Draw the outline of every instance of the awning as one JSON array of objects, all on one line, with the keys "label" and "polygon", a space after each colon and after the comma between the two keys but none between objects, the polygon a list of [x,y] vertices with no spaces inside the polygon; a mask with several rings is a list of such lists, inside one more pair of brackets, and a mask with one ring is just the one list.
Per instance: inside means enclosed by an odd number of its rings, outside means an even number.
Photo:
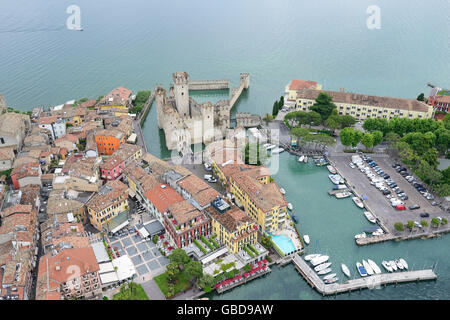
[{"label": "awning", "polygon": [[111,230],[111,233],[115,233],[123,228],[128,225],[129,225],[129,221],[128,220],[124,222],[115,228]]},{"label": "awning", "polygon": [[140,228],[138,231],[138,232],[142,238],[146,238],[147,237],[150,235],[145,228]]}]

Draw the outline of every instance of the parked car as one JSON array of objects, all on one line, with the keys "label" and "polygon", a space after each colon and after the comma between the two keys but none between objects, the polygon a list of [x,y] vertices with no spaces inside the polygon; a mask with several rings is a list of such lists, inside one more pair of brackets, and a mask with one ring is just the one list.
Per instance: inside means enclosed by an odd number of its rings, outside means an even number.
[{"label": "parked car", "polygon": [[398,210],[405,210],[406,208],[403,204],[399,204],[394,207]]},{"label": "parked car", "polygon": [[425,217],[429,217],[429,213],[423,212],[421,214],[420,212],[420,217],[427,218]]},{"label": "parked car", "polygon": [[414,220],[414,225],[419,228],[422,228],[422,226],[419,222],[415,221]]},{"label": "parked car", "polygon": [[411,210],[415,210],[420,208],[420,205],[416,204],[414,205],[409,206],[410,211]]},{"label": "parked car", "polygon": [[404,172],[400,172],[400,176],[401,175],[404,177],[408,176],[410,174],[406,171],[402,171]]}]

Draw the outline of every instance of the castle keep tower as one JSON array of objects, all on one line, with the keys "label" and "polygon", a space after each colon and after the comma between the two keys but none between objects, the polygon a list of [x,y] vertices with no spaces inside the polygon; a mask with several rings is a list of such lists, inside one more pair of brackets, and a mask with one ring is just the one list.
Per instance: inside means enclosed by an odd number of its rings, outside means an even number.
[{"label": "castle keep tower", "polygon": [[189,75],[185,72],[177,72],[172,75],[173,76],[174,90],[173,89],[175,101],[178,112],[181,117],[189,117]]}]

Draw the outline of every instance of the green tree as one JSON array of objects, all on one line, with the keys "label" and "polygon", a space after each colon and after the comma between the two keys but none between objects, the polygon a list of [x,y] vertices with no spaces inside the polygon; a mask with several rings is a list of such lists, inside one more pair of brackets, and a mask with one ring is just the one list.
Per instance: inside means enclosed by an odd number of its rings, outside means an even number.
[{"label": "green tree", "polygon": [[442,225],[446,225],[448,222],[449,221],[445,218],[442,218],[442,223],[441,221]]},{"label": "green tree", "polygon": [[339,117],[339,121],[342,129],[343,128],[352,126],[356,123],[356,119],[350,115],[344,115]]},{"label": "green tree", "polygon": [[394,224],[394,228],[398,231],[400,232],[404,231],[404,227],[403,223],[399,222],[398,222]]},{"label": "green tree", "polygon": [[203,271],[201,263],[198,261],[190,261],[190,262],[186,264],[184,272],[190,280],[195,280],[199,278],[203,275]]},{"label": "green tree", "polygon": [[432,218],[431,221],[432,226],[437,227],[441,224],[440,223],[439,219],[435,218]]},{"label": "green tree", "polygon": [[383,133],[381,131],[377,130],[376,130],[372,132],[373,138],[374,138],[373,145],[374,146],[375,146],[382,142],[383,138]]},{"label": "green tree", "polygon": [[183,249],[179,248],[172,250],[172,253],[168,256],[170,263],[175,265],[178,267],[183,266],[190,262],[191,260],[187,254]]},{"label": "green tree", "polygon": [[361,140],[363,136],[363,133],[359,130],[354,130],[354,133],[352,139],[352,147],[356,148],[358,144]]},{"label": "green tree", "polygon": [[448,113],[443,119],[443,121],[444,125],[447,130],[450,130],[450,113]]},{"label": "green tree", "polygon": [[171,263],[167,265],[166,270],[167,279],[168,283],[176,283],[178,275],[179,275],[180,271],[179,267],[177,264]]},{"label": "green tree", "polygon": [[[203,273],[203,274],[198,280],[198,284],[204,291],[210,291],[210,288],[215,284],[215,280],[213,276],[209,274],[205,273]],[[208,289],[209,287],[209,290]]]},{"label": "green tree", "polygon": [[272,116],[275,118],[277,115],[279,110],[277,101],[275,101],[273,105]]},{"label": "green tree", "polygon": [[414,228],[414,221],[410,220],[408,220],[407,223],[407,228],[411,230]]},{"label": "green tree", "polygon": [[445,154],[450,147],[450,130],[448,130],[444,128],[438,128],[434,133],[436,137],[436,146],[440,153]]},{"label": "green tree", "polygon": [[368,149],[369,149],[373,148],[374,144],[374,135],[372,133],[368,132],[366,132],[365,134],[364,132],[362,139],[361,138],[361,143]]},{"label": "green tree", "polygon": [[323,121],[325,121],[332,113],[333,109],[336,109],[336,105],[332,102],[332,97],[331,97],[324,92],[320,92],[318,96],[315,100],[315,104],[309,108],[311,109],[309,110],[319,113],[321,116]]},{"label": "green tree", "polygon": [[341,143],[345,146],[349,146],[353,143],[354,135],[355,130],[353,128],[349,127],[348,127],[341,130],[339,135],[341,140]]},{"label": "green tree", "polygon": [[333,132],[341,126],[339,120],[338,116],[337,116],[331,115],[333,116],[328,117],[324,124],[327,128],[331,129]]},{"label": "green tree", "polygon": [[420,224],[424,227],[428,227],[428,222],[425,220],[421,220]]},{"label": "green tree", "polygon": [[425,101],[425,98],[424,93],[420,93],[418,97],[417,98],[418,101]]}]

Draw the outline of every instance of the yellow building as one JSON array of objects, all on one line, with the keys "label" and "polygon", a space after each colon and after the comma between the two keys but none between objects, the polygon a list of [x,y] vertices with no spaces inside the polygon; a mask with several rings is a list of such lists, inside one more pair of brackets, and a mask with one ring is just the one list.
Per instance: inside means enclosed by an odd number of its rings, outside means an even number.
[{"label": "yellow building", "polygon": [[219,241],[227,246],[232,253],[236,253],[246,247],[255,245],[257,241],[257,232],[258,228],[253,220],[249,217],[241,210],[235,206],[228,206],[226,210],[220,210],[210,205],[205,211],[209,214],[212,224],[212,232],[216,234]]},{"label": "yellow building", "polygon": [[359,121],[369,118],[384,118],[388,120],[397,117],[413,119],[418,118],[433,118],[433,107],[417,100],[410,99],[372,96],[341,91],[304,90],[297,92],[296,109],[303,111],[310,111],[310,107],[314,104],[316,99],[320,92],[324,92],[331,97],[333,102],[336,106],[339,115],[350,115]]},{"label": "yellow building", "polygon": [[116,217],[120,214],[128,210],[128,187],[118,180],[113,180],[108,182],[98,190],[98,193],[93,196],[86,204],[88,216],[91,224],[99,230],[103,230],[103,226],[108,222]]},{"label": "yellow building", "polygon": [[287,213],[287,202],[276,183],[271,177],[268,169],[263,166],[254,166],[243,164],[234,164],[218,165],[213,163],[214,168],[218,171],[218,176],[224,176],[226,179],[226,186],[228,191],[235,197],[236,203],[244,208],[245,213],[255,221],[263,232],[274,232],[284,229],[288,220]]},{"label": "yellow building", "polygon": [[295,102],[297,99],[297,92],[300,90],[307,89],[322,90],[322,85],[317,83],[316,81],[299,80],[293,79],[285,88],[285,92],[287,95],[287,102]]}]

